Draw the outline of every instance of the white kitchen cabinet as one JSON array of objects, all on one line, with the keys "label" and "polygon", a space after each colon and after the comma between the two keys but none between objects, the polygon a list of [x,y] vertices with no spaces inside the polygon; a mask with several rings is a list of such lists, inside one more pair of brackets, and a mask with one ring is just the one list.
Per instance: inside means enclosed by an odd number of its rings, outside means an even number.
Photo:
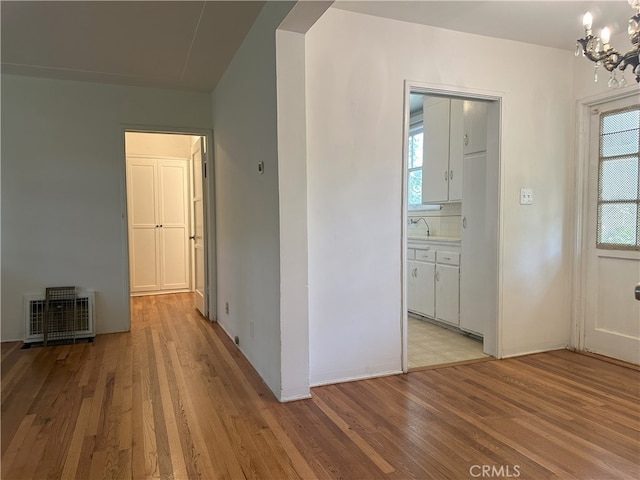
[{"label": "white kitchen cabinet", "polygon": [[447,202],[448,198],[449,154],[449,136],[450,100],[445,98],[429,97],[423,97],[423,126],[424,138],[423,142],[422,203]]},{"label": "white kitchen cabinet", "polygon": [[463,101],[464,132],[463,137],[463,151],[464,155],[485,151],[487,148],[487,125],[488,103],[480,101]]},{"label": "white kitchen cabinet", "polygon": [[421,315],[433,318],[434,314],[435,296],[435,266],[434,262],[435,258],[434,252],[424,249],[416,249],[415,254],[409,256],[415,256],[416,260],[409,260],[407,264],[408,286],[408,310]]},{"label": "white kitchen cabinet", "polygon": [[189,215],[188,196],[188,161],[163,159],[127,157],[127,193],[129,245],[130,293],[157,293],[165,291],[175,291],[188,290],[190,286],[188,228]]},{"label": "white kitchen cabinet", "polygon": [[485,325],[490,325],[494,315],[492,307],[495,301],[491,288],[492,282],[487,281],[488,275],[495,275],[495,268],[488,252],[492,252],[491,236],[486,229],[494,228],[485,221],[487,217],[486,190],[487,158],[486,151],[473,155],[467,155],[464,159],[465,178],[462,207],[462,238],[461,243],[462,253],[460,287],[460,329],[479,335],[484,335]]},{"label": "white kitchen cabinet", "polygon": [[459,325],[460,279],[459,254],[455,253],[437,251],[437,262],[435,272],[435,307],[436,319],[457,326]]},{"label": "white kitchen cabinet", "polygon": [[443,203],[462,200],[462,166],[464,125],[462,100],[431,97],[425,97],[423,101],[423,127],[424,135],[423,158],[423,174],[422,202],[426,204],[431,203]]}]

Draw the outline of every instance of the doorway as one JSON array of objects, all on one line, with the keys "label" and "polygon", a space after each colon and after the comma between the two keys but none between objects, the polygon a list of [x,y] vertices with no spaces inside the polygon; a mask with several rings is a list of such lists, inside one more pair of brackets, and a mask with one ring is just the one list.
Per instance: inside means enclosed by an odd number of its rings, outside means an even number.
[{"label": "doorway", "polygon": [[207,171],[207,136],[200,134],[125,130],[125,170],[129,296],[189,293],[193,295],[193,306],[205,317],[209,316],[208,271],[207,251],[209,243],[207,223],[208,176]]},{"label": "doorway", "polygon": [[403,308],[403,370],[481,359],[497,356],[498,316],[498,259],[500,98],[468,93],[445,91],[407,82],[405,86],[405,132],[403,208],[404,303]]},{"label": "doorway", "polygon": [[581,347],[585,350],[640,365],[640,302],[634,298],[634,288],[640,281],[640,104],[636,95],[625,97],[601,102],[588,106],[589,120],[588,155],[586,159],[586,203],[583,207],[584,229],[582,242],[583,262],[581,276],[583,309]]}]

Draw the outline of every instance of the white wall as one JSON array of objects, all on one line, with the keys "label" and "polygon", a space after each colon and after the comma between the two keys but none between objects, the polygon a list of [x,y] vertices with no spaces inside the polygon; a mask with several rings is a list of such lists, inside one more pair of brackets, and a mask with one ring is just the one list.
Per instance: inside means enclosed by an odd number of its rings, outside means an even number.
[{"label": "white wall", "polygon": [[191,154],[191,145],[194,137],[190,135],[167,134],[131,132],[126,132],[125,136],[126,144],[126,155],[149,155],[163,157],[172,157],[176,158],[189,159]]},{"label": "white wall", "polygon": [[129,328],[128,295],[126,288],[126,232],[124,193],[124,146],[123,125],[211,129],[211,107],[209,95],[166,90],[128,87],[3,75],[2,83],[2,340],[18,340],[24,337],[22,298],[23,293],[44,291],[44,287],[69,284],[96,291],[97,333],[125,331]]},{"label": "white wall", "polygon": [[[242,45],[213,93],[213,109],[217,242],[218,294],[218,321],[231,337],[239,336],[239,347],[278,398],[282,398],[280,323],[280,247],[279,224],[275,30],[292,6],[290,2],[267,2]],[[258,174],[257,164],[264,161],[264,174]],[[225,313],[225,302],[229,302],[229,315]]]},{"label": "white wall", "polygon": [[[566,192],[573,182],[565,167],[570,157],[573,136],[572,73],[570,52],[467,34],[330,9],[307,34],[306,75],[307,106],[310,345],[310,377],[313,384],[396,371],[401,369],[401,255],[403,83],[406,79],[457,90],[489,93],[503,97],[502,138],[501,272],[502,292],[500,307],[502,318],[499,352],[505,356],[565,346],[570,340],[570,263],[572,218],[568,218]],[[517,202],[520,187],[533,187],[535,205],[524,207]]]}]

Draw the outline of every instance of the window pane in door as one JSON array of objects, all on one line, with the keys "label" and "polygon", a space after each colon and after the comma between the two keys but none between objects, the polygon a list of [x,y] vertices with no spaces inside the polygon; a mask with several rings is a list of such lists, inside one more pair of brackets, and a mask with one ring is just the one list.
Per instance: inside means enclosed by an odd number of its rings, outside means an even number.
[{"label": "window pane in door", "polygon": [[638,244],[637,234],[638,214],[638,205],[635,203],[608,203],[606,204],[601,204],[598,209],[598,215],[601,220],[598,226],[598,244],[622,246],[627,246],[632,247]]},{"label": "window pane in door", "polygon": [[637,198],[639,186],[638,180],[639,168],[637,157],[622,158],[609,160],[604,160],[601,162],[600,181],[600,200],[606,201],[617,200],[633,200]]}]

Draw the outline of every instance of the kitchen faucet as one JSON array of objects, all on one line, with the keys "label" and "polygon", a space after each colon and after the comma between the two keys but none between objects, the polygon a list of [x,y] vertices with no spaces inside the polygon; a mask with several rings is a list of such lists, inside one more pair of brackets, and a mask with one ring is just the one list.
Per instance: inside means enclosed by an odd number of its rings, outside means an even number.
[{"label": "kitchen faucet", "polygon": [[430,236],[430,228],[427,222],[424,217],[418,217],[418,219],[412,218],[410,220],[410,224],[413,225],[417,225],[421,219],[424,222],[427,230],[427,236]]}]

